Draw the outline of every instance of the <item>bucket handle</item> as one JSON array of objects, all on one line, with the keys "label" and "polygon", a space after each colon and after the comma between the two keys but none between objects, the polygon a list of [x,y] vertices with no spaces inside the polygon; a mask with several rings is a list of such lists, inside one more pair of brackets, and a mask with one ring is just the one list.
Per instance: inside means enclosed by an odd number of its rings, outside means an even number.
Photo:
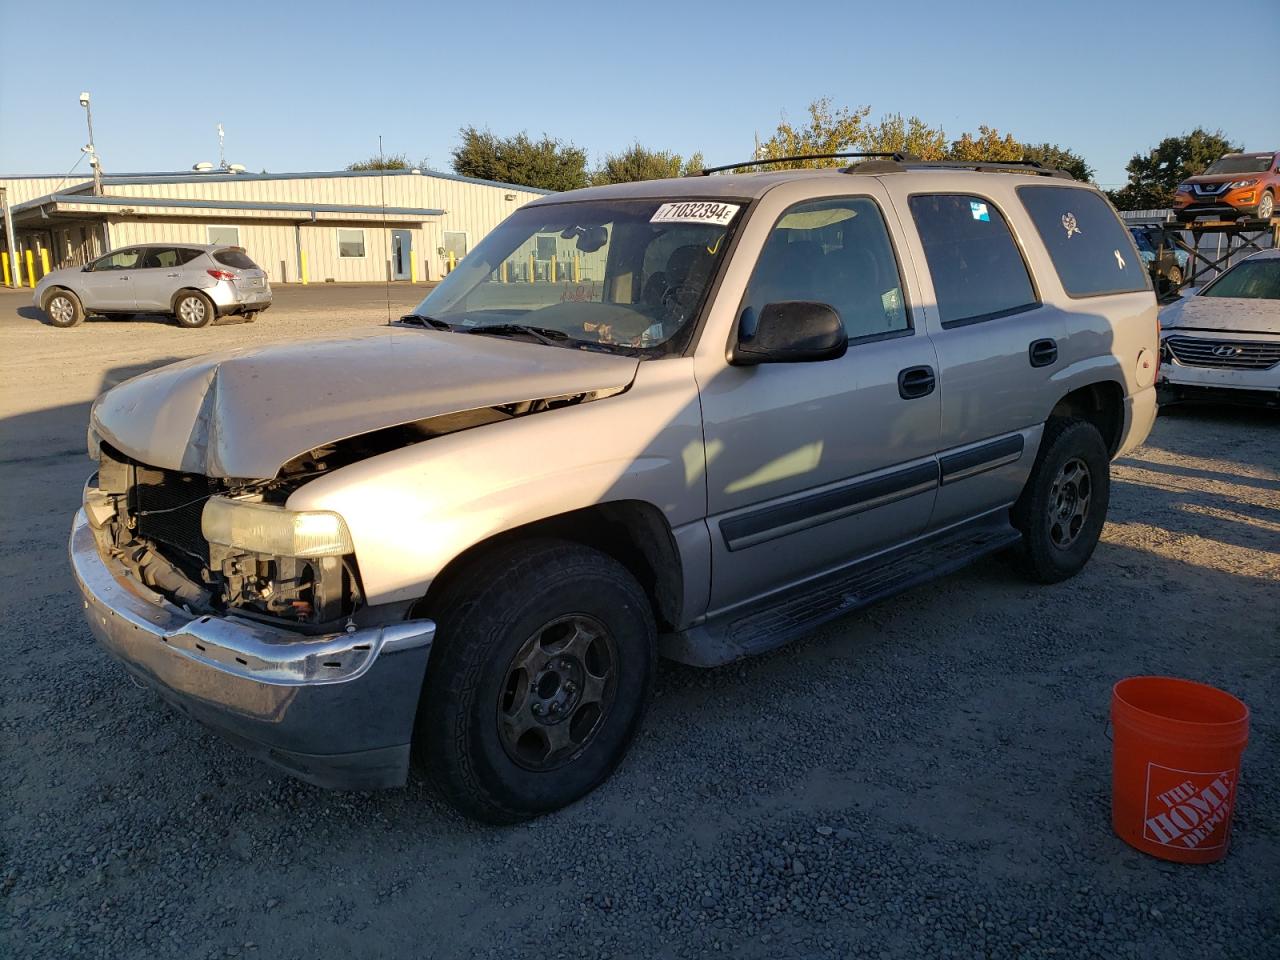
[{"label": "bucket handle", "polygon": [[1109,715],[1105,715],[1103,723],[1103,733],[1106,739],[1113,742],[1111,719]]}]

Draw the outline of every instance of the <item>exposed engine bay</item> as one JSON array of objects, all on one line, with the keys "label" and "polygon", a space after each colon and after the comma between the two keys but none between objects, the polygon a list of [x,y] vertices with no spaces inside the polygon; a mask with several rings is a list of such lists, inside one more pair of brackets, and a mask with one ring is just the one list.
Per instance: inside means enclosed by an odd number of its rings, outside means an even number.
[{"label": "exposed engine bay", "polygon": [[291,493],[319,475],[378,455],[458,431],[573,405],[622,392],[620,388],[481,408],[396,425],[317,447],[289,461],[269,480],[216,478],[146,465],[100,441],[97,485],[87,488],[84,507],[101,552],[119,561],[140,583],[193,614],[237,615],[309,632],[330,631],[357,623],[365,601],[354,555],[303,557],[267,555],[206,540],[201,522],[207,503],[214,497],[283,507]]}]

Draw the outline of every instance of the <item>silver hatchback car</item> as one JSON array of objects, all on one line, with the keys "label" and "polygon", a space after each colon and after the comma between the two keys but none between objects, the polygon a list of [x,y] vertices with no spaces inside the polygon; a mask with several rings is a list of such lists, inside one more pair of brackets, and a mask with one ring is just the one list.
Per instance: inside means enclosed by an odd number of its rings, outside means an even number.
[{"label": "silver hatchback car", "polygon": [[239,246],[161,243],[137,245],[119,249],[81,267],[66,268],[49,273],[36,286],[32,302],[45,312],[52,326],[68,328],[81,322],[87,314],[115,316],[143,313],[172,314],[179,326],[193,328],[204,327],[217,317],[239,314],[249,319],[272,304],[272,293],[266,273]]}]

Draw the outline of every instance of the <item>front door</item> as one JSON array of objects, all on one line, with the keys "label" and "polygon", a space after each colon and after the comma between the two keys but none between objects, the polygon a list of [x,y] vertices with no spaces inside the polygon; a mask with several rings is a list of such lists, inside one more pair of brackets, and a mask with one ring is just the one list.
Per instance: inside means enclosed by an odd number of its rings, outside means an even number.
[{"label": "front door", "polygon": [[914,319],[901,269],[885,223],[886,202],[877,185],[867,183],[863,195],[807,201],[788,208],[775,223],[752,274],[737,320],[748,331],[766,303],[793,300],[828,302],[840,314],[851,342],[845,357],[825,362],[708,368],[698,376],[704,422],[709,523],[713,549],[711,613],[756,599],[771,589],[827,571],[923,532],[937,489],[937,444],[940,412],[934,349],[918,314]]},{"label": "front door", "polygon": [[391,230],[391,241],[392,280],[411,280],[412,264],[412,232],[407,230]]},{"label": "front door", "polygon": [[84,307],[89,310],[100,310],[106,312],[131,312],[137,308],[133,285],[134,276],[141,264],[142,248],[124,248],[97,260],[83,282],[85,297]]}]

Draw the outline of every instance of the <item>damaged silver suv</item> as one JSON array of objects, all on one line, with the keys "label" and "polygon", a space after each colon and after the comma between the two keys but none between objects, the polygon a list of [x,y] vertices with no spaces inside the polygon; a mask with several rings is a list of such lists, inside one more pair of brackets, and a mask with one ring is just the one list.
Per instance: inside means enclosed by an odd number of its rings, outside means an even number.
[{"label": "damaged silver suv", "polygon": [[832,618],[1002,550],[1032,579],[1048,584],[1075,574],[1091,557],[1107,513],[1110,461],[1144,441],[1155,417],[1157,309],[1143,261],[1108,203],[1095,189],[1034,165],[967,168],[893,157],[822,170],[740,173],[601,187],[548,197],[521,208],[480,243],[410,316],[389,328],[198,358],[148,373],[108,391],[93,407],[89,443],[98,465],[72,529],[70,552],[92,632],[130,671],[175,706],[277,766],[318,785],[360,789],[402,785],[414,758],[455,806],[484,821],[509,822],[558,808],[598,786],[621,760],[643,717],[659,655],[706,667],[771,649]]}]

